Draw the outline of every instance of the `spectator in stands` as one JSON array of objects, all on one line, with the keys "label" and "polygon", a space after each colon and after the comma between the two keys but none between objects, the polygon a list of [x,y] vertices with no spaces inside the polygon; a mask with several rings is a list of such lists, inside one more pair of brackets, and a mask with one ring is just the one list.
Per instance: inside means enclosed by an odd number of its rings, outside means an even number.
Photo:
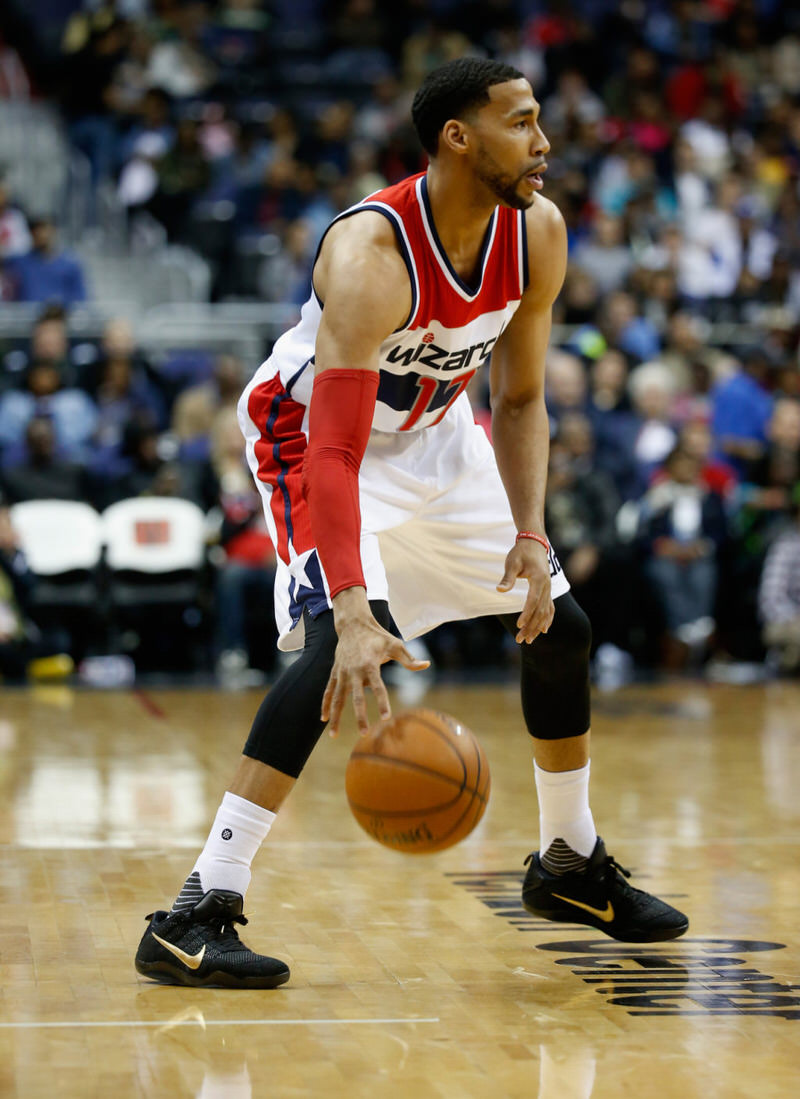
[{"label": "spectator in stands", "polygon": [[633,266],[633,259],[629,248],[623,239],[623,224],[621,218],[600,210],[596,217],[590,239],[577,245],[571,261],[590,276],[603,295],[622,288]]},{"label": "spectator in stands", "polygon": [[695,417],[686,421],[681,428],[678,441],[681,449],[694,458],[700,463],[700,477],[704,484],[728,503],[732,501],[737,488],[737,478],[735,472],[729,464],[715,457],[713,450],[713,440],[709,425],[703,417]]},{"label": "spectator in stands", "polygon": [[11,192],[7,176],[4,170],[0,168],[0,262],[6,259],[26,254],[30,250],[31,244],[31,239],[27,221],[24,214],[11,200]]},{"label": "spectator in stands", "polygon": [[219,542],[224,554],[216,575],[217,647],[216,669],[223,685],[233,687],[250,686],[261,677],[253,674],[252,659],[248,646],[247,621],[248,607],[263,608],[265,620],[262,629],[271,642],[276,633],[271,611],[275,564],[274,549],[265,525],[262,506],[244,457],[241,432],[235,410],[226,407],[217,415],[212,432],[211,461],[218,486],[217,506],[220,516]]},{"label": "spectator in stands", "polygon": [[180,100],[200,97],[211,90],[217,81],[217,69],[207,57],[203,48],[202,39],[208,12],[205,4],[189,3],[173,7],[170,13],[171,33],[155,44],[150,54],[146,73],[149,84],[162,89],[175,99]]},{"label": "spectator in stands", "polygon": [[731,161],[731,143],[727,128],[726,120],[727,110],[723,94],[716,90],[704,95],[698,112],[694,112],[679,130],[679,138],[685,140],[692,149],[697,170],[704,179],[715,182],[722,178],[729,168]]},{"label": "spectator in stands", "polygon": [[298,218],[289,223],[284,232],[282,248],[275,254],[264,260],[259,276],[259,284],[263,297],[269,301],[302,306],[307,298],[309,281],[315,255],[315,243],[311,235],[311,226],[305,218]]},{"label": "spectator in stands", "polygon": [[159,427],[165,426],[165,409],[161,396],[149,380],[141,363],[137,361],[132,326],[123,318],[115,318],[105,326],[101,350],[102,357],[96,369],[97,382],[94,392],[99,414],[93,442],[103,450],[118,450],[121,444],[125,425],[138,415],[148,417]]},{"label": "spectator in stands", "polygon": [[388,136],[402,126],[406,120],[407,105],[402,97],[398,81],[393,75],[387,74],[377,79],[371,88],[369,97],[357,110],[353,120],[352,132],[355,139],[372,143],[375,147],[382,145]]},{"label": "spectator in stands", "polygon": [[619,350],[607,349],[590,367],[590,387],[589,404],[592,417],[602,418],[608,414],[618,412],[629,412],[631,408],[627,387],[628,377],[628,365],[625,357]]},{"label": "spectator in stands", "polygon": [[25,430],[25,446],[17,451],[16,457],[7,458],[0,476],[3,492],[11,503],[17,503],[27,500],[58,499],[90,502],[91,490],[90,483],[83,466],[58,450],[52,419],[47,416],[36,415],[28,423]]},{"label": "spectator in stands", "polygon": [[569,265],[563,291],[554,306],[555,315],[561,323],[573,325],[593,324],[597,316],[600,300],[600,292],[592,276],[578,267]]},{"label": "spectator in stands", "polygon": [[197,122],[189,118],[184,118],[178,124],[175,143],[157,164],[158,187],[148,205],[151,213],[164,226],[171,241],[187,241],[191,216],[195,202],[203,193],[211,181],[211,170],[199,141],[199,130]]},{"label": "spectator in stands", "polygon": [[774,404],[766,431],[767,441],[763,454],[748,465],[739,494],[739,526],[749,545],[750,551],[762,554],[771,541],[787,524],[791,511],[794,487],[800,479],[800,402],[793,398],[778,398]]},{"label": "spectator in stands", "polygon": [[794,524],[776,539],[767,552],[759,587],[759,610],[763,631],[763,640],[769,651],[768,658],[781,672],[797,674],[800,669],[800,481],[794,487],[792,501]]},{"label": "spectator in stands", "polygon": [[563,350],[551,349],[548,353],[546,376],[547,404],[551,427],[551,436],[557,434],[558,426],[561,417],[570,411],[581,412],[585,411],[587,406],[588,388],[586,371],[580,358],[576,355]]},{"label": "spectator in stands", "polygon": [[669,372],[659,361],[639,365],[630,375],[629,388],[635,414],[634,428],[635,436],[631,439],[620,438],[619,442],[622,448],[630,445],[639,491],[646,487],[656,469],[670,453],[677,440],[677,434],[673,425],[673,411],[675,395],[675,387]]},{"label": "spectator in stands", "polygon": [[171,147],[175,137],[175,130],[171,120],[170,110],[171,104],[170,97],[161,87],[151,87],[145,91],[136,109],[137,117],[118,144],[120,164],[124,165],[132,157],[143,138],[156,139],[160,148],[165,152]]},{"label": "spectator in stands", "polygon": [[163,138],[156,134],[142,134],[131,148],[130,157],[122,168],[118,182],[117,193],[119,200],[125,208],[132,212],[147,208],[157,191],[159,184],[158,165],[169,148]]},{"label": "spectator in stands", "polygon": [[47,305],[39,314],[32,328],[27,349],[17,348],[7,353],[1,362],[4,375],[0,390],[24,385],[25,372],[32,363],[49,363],[58,369],[65,383],[71,386],[82,380],[80,366],[73,356],[68,334],[66,312],[62,305]]},{"label": "spectator in stands", "polygon": [[669,317],[664,350],[659,356],[659,360],[670,370],[677,393],[682,394],[694,389],[693,382],[694,375],[693,370],[694,364],[705,360],[711,365],[713,353],[706,346],[706,341],[709,331],[709,324],[702,317],[692,314],[685,310],[677,310]]},{"label": "spectator in stands", "polygon": [[553,542],[557,545],[564,570],[581,604],[592,616],[594,647],[608,640],[624,645],[625,622],[620,593],[624,588],[612,580],[617,571],[615,518],[620,506],[620,498],[611,477],[595,465],[594,458],[594,439],[590,421],[584,414],[572,411],[564,414],[559,423],[558,433],[551,445],[546,504],[546,525]]},{"label": "spectator in stands", "polygon": [[172,429],[182,445],[208,440],[216,417],[222,409],[235,409],[244,385],[244,370],[241,361],[232,355],[223,353],[217,357],[214,366],[213,376],[210,380],[184,390],[176,399],[172,417]]},{"label": "spectator in stands", "polygon": [[82,390],[65,385],[64,375],[58,363],[48,360],[38,360],[31,363],[26,372],[24,390],[9,390],[0,399],[0,448],[18,447],[23,440],[28,423],[36,416],[47,416],[52,420],[57,448],[64,454],[77,460],[83,457],[96,428],[98,416],[97,409],[91,398]]},{"label": "spectator in stands", "polygon": [[0,495],[0,679],[18,683],[26,679],[63,678],[73,671],[73,661],[66,650],[69,641],[54,630],[44,634],[35,623],[30,610],[31,596],[35,581],[18,543],[6,501]]},{"label": "spectator in stands", "polygon": [[563,70],[559,76],[555,93],[547,97],[543,112],[544,125],[549,133],[555,136],[568,138],[585,122],[597,122],[605,116],[605,108],[602,100],[588,88],[585,75],[576,68],[570,67]]},{"label": "spectator in stands", "polygon": [[28,252],[14,257],[6,261],[6,267],[14,286],[14,294],[17,300],[32,302],[57,302],[67,306],[82,302],[88,298],[82,266],[77,258],[69,252],[58,248],[56,225],[51,218],[44,217],[30,221],[32,247]]},{"label": "spectator in stands", "polygon": [[88,158],[93,185],[111,178],[116,164],[115,76],[124,59],[128,43],[128,24],[116,17],[110,7],[102,6],[97,11],[77,13],[67,25],[62,43],[63,58],[60,68],[60,97],[71,141]]},{"label": "spectator in stands", "polygon": [[633,361],[640,362],[652,358],[659,353],[661,341],[655,326],[640,313],[633,295],[621,290],[609,293],[602,311],[602,331],[609,345],[615,347],[626,354]]},{"label": "spectator in stands", "polygon": [[143,495],[175,496],[192,501],[202,507],[207,507],[209,503],[203,462],[180,460],[174,441],[167,435],[163,435],[149,414],[137,410],[125,427],[119,453],[101,469],[93,468],[93,474],[99,483],[93,488],[103,507],[120,500]]},{"label": "spectator in stands", "polygon": [[738,286],[743,264],[743,245],[741,227],[736,214],[737,206],[742,199],[742,181],[738,176],[728,175],[716,185],[713,205],[702,209],[684,225],[684,245],[681,251],[678,269],[678,284],[682,294],[690,301],[703,302],[709,299],[723,299],[732,296]]},{"label": "spectator in stands", "polygon": [[663,660],[666,667],[674,671],[685,666],[690,657],[703,658],[715,627],[714,616],[720,551],[727,537],[726,517],[722,498],[703,483],[701,462],[679,445],[672,450],[664,464],[662,477],[648,491],[641,503],[639,537],[645,550],[645,570],[663,612],[666,629],[663,641]]},{"label": "spectator in stands", "polygon": [[712,391],[711,426],[718,454],[730,462],[740,474],[764,454],[766,445],[766,431],[772,412],[772,398],[766,386],[772,365],[761,350],[751,350],[732,375],[718,383]]},{"label": "spectator in stands", "polygon": [[116,501],[150,493],[154,480],[166,462],[159,447],[159,431],[150,417],[137,415],[125,427],[121,448],[122,463],[111,470],[104,489],[103,498],[106,506]]}]

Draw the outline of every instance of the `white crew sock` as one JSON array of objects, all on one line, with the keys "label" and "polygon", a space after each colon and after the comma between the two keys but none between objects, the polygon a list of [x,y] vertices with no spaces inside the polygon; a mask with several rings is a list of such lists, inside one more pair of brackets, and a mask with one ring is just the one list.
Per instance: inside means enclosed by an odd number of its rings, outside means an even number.
[{"label": "white crew sock", "polygon": [[[588,792],[590,772],[590,763],[576,770],[557,772],[544,771],[534,760],[535,778],[539,804],[540,836],[540,857],[544,856],[555,840],[562,839],[570,850],[581,857],[581,863],[591,855],[596,843],[597,835],[589,803]],[[558,873],[561,868],[545,863],[545,869]],[[578,867],[564,867],[562,872]]]},{"label": "white crew sock", "polygon": [[191,874],[173,904],[172,911],[186,909],[197,903],[209,889],[226,889],[245,896],[251,877],[251,862],[274,822],[276,814],[227,791],[223,798],[207,840]]}]

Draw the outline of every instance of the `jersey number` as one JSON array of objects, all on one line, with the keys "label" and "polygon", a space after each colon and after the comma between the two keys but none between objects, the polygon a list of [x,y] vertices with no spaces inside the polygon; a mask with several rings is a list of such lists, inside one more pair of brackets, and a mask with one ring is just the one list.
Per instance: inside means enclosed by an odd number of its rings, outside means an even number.
[{"label": "jersey number", "polygon": [[446,399],[439,415],[429,426],[434,426],[440,422],[454,402],[465,390],[477,371],[473,369],[457,380],[438,379],[427,376],[419,376],[417,380],[418,394],[406,419],[400,426],[399,431],[407,431],[413,428],[420,419],[429,409],[435,397],[441,394]]}]

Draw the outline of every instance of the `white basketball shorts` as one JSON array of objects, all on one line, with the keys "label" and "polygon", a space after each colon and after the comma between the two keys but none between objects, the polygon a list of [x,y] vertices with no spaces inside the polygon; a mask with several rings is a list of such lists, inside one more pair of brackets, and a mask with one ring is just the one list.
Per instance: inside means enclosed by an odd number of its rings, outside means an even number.
[{"label": "white basketball shorts", "polygon": [[[412,639],[445,622],[522,610],[527,592],[527,581],[519,581],[509,593],[496,591],[517,532],[491,446],[482,428],[475,424],[467,395],[459,397],[441,423],[413,433],[372,432],[359,472],[362,532],[361,559],[369,600],[387,600],[393,617],[404,638]],[[262,497],[267,524],[276,549],[275,613],[281,650],[301,649],[304,638],[302,615],[305,608],[314,616],[331,606],[328,585],[313,543],[307,506],[302,490],[302,463],[307,437],[307,409],[293,400],[277,375],[265,379],[260,370],[241,398],[238,417],[245,437],[248,461]],[[551,593],[554,599],[570,589],[556,554],[550,550]]]}]

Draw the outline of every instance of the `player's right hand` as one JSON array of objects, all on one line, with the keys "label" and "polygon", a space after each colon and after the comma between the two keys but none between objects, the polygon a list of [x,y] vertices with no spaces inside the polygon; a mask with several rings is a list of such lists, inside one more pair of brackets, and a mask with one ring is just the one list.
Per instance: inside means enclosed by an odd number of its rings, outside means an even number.
[{"label": "player's right hand", "polygon": [[415,659],[400,639],[387,632],[369,613],[337,624],[338,640],[333,668],[323,698],[321,713],[322,720],[328,722],[330,736],[337,736],[341,718],[348,696],[352,698],[358,729],[362,735],[368,731],[370,723],[368,716],[365,690],[369,688],[374,694],[381,720],[391,718],[391,711],[387,691],[381,676],[380,666],[394,659],[413,672],[429,668],[429,661]]}]

